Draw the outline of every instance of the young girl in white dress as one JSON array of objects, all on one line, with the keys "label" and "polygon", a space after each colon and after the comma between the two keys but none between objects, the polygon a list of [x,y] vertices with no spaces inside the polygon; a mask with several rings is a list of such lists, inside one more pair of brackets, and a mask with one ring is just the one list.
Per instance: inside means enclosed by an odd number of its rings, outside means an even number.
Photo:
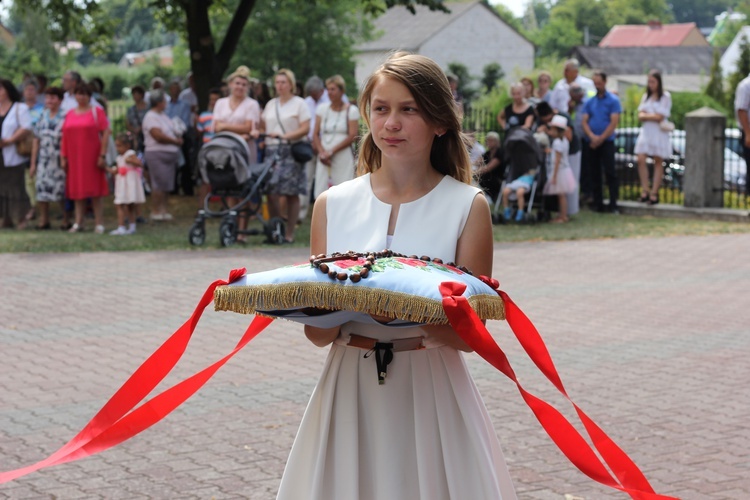
[{"label": "young girl in white dress", "polygon": [[551,148],[552,152],[551,169],[543,191],[545,195],[557,195],[559,213],[557,217],[550,222],[556,223],[563,223],[568,222],[567,195],[575,191],[577,184],[568,160],[569,150],[569,142],[565,136],[565,131],[568,125],[567,120],[564,116],[559,115],[555,115],[549,124],[550,134],[554,139]]},{"label": "young girl in white dress", "polygon": [[[305,326],[305,334],[316,346],[330,346],[329,354],[298,431],[277,496],[281,500],[381,500],[516,499],[514,488],[492,423],[460,351],[470,350],[449,325],[436,325],[402,328],[388,327],[389,318],[378,317],[371,323],[349,323],[330,329]],[[389,249],[406,254],[427,255],[468,267],[477,275],[492,274],[493,242],[490,208],[480,189],[471,186],[471,165],[448,81],[440,67],[427,57],[398,53],[391,56],[370,78],[361,92],[360,111],[370,130],[362,140],[358,165],[359,177],[326,190],[316,201],[312,217],[311,254]],[[367,350],[356,345],[376,341],[394,343],[393,356],[384,384],[379,384],[375,356],[365,356]],[[398,350],[398,344],[419,336],[424,349]]]},{"label": "young girl in white dress", "polygon": [[[136,233],[136,220],[138,215],[137,204],[145,203],[145,193],[142,178],[143,164],[134,150],[131,138],[127,133],[121,133],[116,137],[115,145],[118,155],[116,159],[116,166],[109,169],[110,173],[114,176],[114,190],[115,194],[114,201],[117,209],[118,227],[109,233],[113,235],[128,235]],[[129,223],[126,228],[126,218]]]}]

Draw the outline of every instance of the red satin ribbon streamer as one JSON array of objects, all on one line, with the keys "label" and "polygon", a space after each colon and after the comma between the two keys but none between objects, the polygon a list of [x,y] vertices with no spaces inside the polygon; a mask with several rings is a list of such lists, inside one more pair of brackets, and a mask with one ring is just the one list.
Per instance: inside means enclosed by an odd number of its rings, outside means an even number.
[{"label": "red satin ribbon streamer", "polygon": [[208,287],[190,318],[141,365],[82,430],[66,444],[47,458],[30,466],[0,474],[0,484],[13,480],[42,468],[77,460],[101,452],[134,436],[161,420],[200,389],[220,368],[271,322],[271,318],[255,317],[240,341],[230,353],[208,367],[170,388],[133,410],[170,372],[182,356],[204,310],[212,301],[215,288],[235,281],[245,274],[245,268],[231,271],[228,280],[217,280]]},{"label": "red satin ribbon streamer", "polygon": [[566,457],[582,472],[597,482],[626,493],[636,500],[676,500],[672,497],[656,494],[642,472],[621,448],[569,398],[541,336],[531,322],[505,292],[498,291],[505,304],[507,322],[526,352],[536,365],[552,383],[573,405],[596,449],[617,478],[613,477],[585,439],[561,413],[549,404],[526,391],[518,381],[506,355],[497,344],[463,295],[467,285],[455,282],[445,282],[440,285],[440,292],[443,297],[443,307],[451,325],[463,340],[478,354],[510,379],[515,382],[523,398],[550,437]]}]

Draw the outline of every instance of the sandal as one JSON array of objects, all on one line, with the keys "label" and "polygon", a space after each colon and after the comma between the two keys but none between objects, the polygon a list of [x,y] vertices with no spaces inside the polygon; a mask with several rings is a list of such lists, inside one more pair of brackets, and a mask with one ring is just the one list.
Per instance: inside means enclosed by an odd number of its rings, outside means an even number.
[{"label": "sandal", "polygon": [[648,203],[650,199],[650,195],[646,192],[642,192],[642,193],[639,199],[639,202],[644,203]]},{"label": "sandal", "polygon": [[69,233],[79,233],[83,231],[83,228],[76,223],[74,223],[68,230]]},{"label": "sandal", "polygon": [[654,206],[652,205],[656,205],[660,202],[659,201],[658,195],[651,195],[648,200],[648,204]]},{"label": "sandal", "polygon": [[71,229],[72,228],[72,224],[71,223],[67,223],[65,224],[61,224],[59,228],[59,229],[63,231],[67,231]]}]

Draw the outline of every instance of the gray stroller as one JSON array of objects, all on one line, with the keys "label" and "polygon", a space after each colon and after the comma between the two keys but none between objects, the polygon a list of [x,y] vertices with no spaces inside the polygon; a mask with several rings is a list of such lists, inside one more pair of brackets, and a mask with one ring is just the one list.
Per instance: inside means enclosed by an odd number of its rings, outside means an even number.
[{"label": "gray stroller", "polygon": [[[199,211],[189,233],[189,240],[192,245],[203,245],[206,236],[205,223],[206,218],[222,218],[219,230],[220,242],[222,246],[229,246],[235,243],[239,234],[250,235],[264,234],[269,243],[279,244],[283,242],[285,231],[285,221],[277,216],[266,221],[261,214],[264,189],[279,158],[273,158],[261,164],[250,164],[250,150],[244,138],[231,132],[222,132],[216,134],[199,152],[197,161],[202,180],[212,188],[204,200],[204,208]],[[260,222],[262,229],[239,230],[238,219],[240,215],[253,216]],[[211,209],[210,204],[217,199],[220,205],[219,209]],[[240,199],[230,207],[228,198]]]}]

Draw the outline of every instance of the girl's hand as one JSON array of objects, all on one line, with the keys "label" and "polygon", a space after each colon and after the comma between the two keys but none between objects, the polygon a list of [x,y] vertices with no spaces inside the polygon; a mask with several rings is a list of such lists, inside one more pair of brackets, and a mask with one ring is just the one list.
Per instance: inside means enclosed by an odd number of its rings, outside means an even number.
[{"label": "girl's hand", "polygon": [[60,160],[60,167],[62,170],[67,171],[68,165],[67,158],[65,157],[61,157]]},{"label": "girl's hand", "polygon": [[30,178],[34,178],[36,174],[36,168],[37,170],[36,164],[35,162],[31,162],[29,173]]},{"label": "girl's hand", "polygon": [[105,169],[106,167],[106,161],[104,156],[100,155],[97,161],[97,166],[100,168]]}]

